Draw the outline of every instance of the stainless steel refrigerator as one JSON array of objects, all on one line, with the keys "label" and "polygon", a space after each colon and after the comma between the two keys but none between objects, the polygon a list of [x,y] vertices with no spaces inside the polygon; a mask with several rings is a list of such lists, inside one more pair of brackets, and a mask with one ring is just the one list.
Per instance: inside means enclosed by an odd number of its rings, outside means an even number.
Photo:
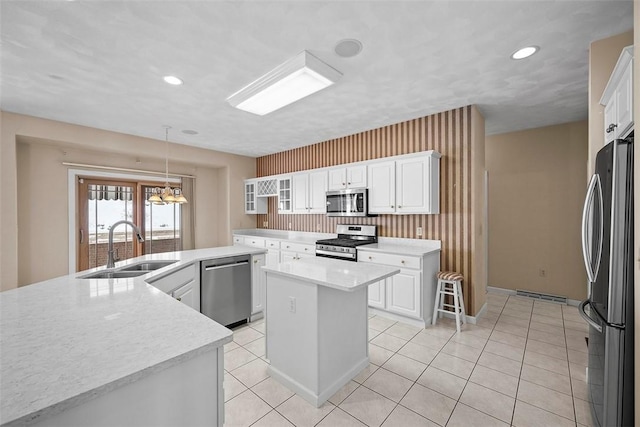
[{"label": "stainless steel refrigerator", "polygon": [[591,399],[591,407],[595,422],[602,426],[632,426],[634,422],[634,351],[633,324],[634,320],[633,255],[633,137],[622,140],[614,140],[603,147],[597,154],[595,172],[589,183],[583,212],[582,231],[583,252],[588,279],[588,298],[580,304],[579,311],[589,325],[587,380]]}]

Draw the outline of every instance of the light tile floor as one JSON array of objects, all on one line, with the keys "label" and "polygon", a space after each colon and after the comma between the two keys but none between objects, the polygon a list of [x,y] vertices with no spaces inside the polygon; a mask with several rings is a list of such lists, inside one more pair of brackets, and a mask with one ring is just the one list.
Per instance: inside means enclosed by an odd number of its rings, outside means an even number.
[{"label": "light tile floor", "polygon": [[461,333],[456,333],[455,324],[451,319],[439,319],[437,325],[422,329],[377,316],[369,318],[370,365],[320,408],[315,408],[270,377],[265,359],[264,319],[236,329],[233,342],[225,346],[225,426],[402,426],[587,426],[592,425],[585,379],[588,328],[575,307],[538,301],[521,297],[489,293],[487,311],[476,325],[464,325]]}]

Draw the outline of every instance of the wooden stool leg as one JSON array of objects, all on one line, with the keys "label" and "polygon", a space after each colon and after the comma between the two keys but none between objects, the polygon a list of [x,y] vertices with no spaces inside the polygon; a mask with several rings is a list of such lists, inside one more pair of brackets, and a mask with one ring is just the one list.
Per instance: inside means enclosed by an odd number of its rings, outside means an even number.
[{"label": "wooden stool leg", "polygon": [[455,316],[457,332],[459,333],[461,332],[460,325],[460,314],[459,299],[458,288],[457,283],[460,283],[459,282],[455,282],[453,283],[454,303]]},{"label": "wooden stool leg", "polygon": [[460,300],[461,308],[463,323],[467,324],[466,319],[466,312],[465,308],[463,295],[462,290],[461,282],[459,281],[458,280],[457,285],[458,287]]},{"label": "wooden stool leg", "polygon": [[435,326],[438,314],[438,309],[440,305],[440,300],[442,296],[441,291],[441,284],[442,284],[441,280],[438,280],[437,285],[435,300],[432,319],[432,325]]}]

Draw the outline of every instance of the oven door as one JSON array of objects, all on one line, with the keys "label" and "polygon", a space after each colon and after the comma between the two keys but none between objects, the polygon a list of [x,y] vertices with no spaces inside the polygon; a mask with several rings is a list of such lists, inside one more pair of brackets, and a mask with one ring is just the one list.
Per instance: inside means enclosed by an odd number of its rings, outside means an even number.
[{"label": "oven door", "polygon": [[342,216],[367,216],[367,189],[349,189],[347,190],[330,191],[326,193],[326,198],[327,216],[339,217]]}]

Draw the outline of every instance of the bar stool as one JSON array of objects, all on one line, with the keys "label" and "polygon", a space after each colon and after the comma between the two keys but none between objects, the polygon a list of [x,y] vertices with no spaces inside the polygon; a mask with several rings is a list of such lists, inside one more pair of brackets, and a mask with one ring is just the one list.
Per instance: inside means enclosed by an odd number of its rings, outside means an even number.
[{"label": "bar stool", "polygon": [[[462,275],[456,272],[440,271],[437,275],[438,280],[437,285],[437,289],[433,314],[432,324],[435,325],[439,313],[451,313],[451,311],[443,309],[446,307],[453,308],[455,316],[458,334],[461,330],[460,328],[461,322],[466,324],[466,317],[461,283],[463,279]],[[444,303],[445,295],[451,295],[453,298],[453,305]]]}]

